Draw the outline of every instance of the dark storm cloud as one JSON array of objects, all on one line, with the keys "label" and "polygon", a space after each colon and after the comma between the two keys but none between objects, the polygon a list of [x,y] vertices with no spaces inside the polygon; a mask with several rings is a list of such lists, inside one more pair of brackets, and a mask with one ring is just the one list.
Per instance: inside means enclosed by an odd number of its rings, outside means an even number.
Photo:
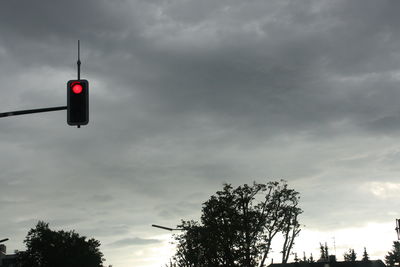
[{"label": "dark storm cloud", "polygon": [[[332,4],[317,4],[307,1],[299,3],[263,4],[258,1],[244,5],[227,3],[199,5],[191,2],[184,4],[175,3],[161,5],[137,3],[145,12],[154,16],[144,19],[128,3],[118,2],[111,9],[108,1],[82,3],[78,12],[72,12],[79,3],[56,7],[74,18],[86,14],[79,30],[88,32],[88,44],[93,53],[94,67],[104,75],[108,73],[109,81],[105,86],[120,85],[112,91],[128,90],[137,94],[126,95],[130,101],[137,96],[142,103],[141,107],[156,125],[165,128],[163,124],[151,115],[162,112],[169,125],[175,125],[179,121],[192,119],[193,114],[202,114],[245,134],[256,134],[245,129],[250,128],[259,129],[260,132],[278,130],[317,130],[320,123],[329,128],[329,123],[350,116],[360,115],[354,119],[363,124],[363,110],[368,109],[371,103],[357,100],[364,97],[356,91],[340,88],[340,79],[353,78],[371,73],[375,69],[365,69],[367,62],[396,64],[390,52],[382,55],[375,50],[387,51],[388,45],[395,41],[396,35],[390,31],[393,27],[369,27],[377,21],[370,21],[366,18],[379,18],[380,13],[390,17],[386,22],[389,26],[398,20],[391,17],[390,5],[367,4],[360,10],[344,2]],[[47,32],[36,34],[63,38],[74,37],[64,34],[69,31],[75,33],[74,24],[58,20],[54,23],[47,23],[59,14],[51,8],[27,14],[27,18],[33,21],[32,26],[41,29],[48,24]],[[5,26],[19,33],[23,38],[27,38],[25,31],[36,32],[20,25],[15,17],[5,16]],[[105,33],[126,34],[122,40],[103,34],[93,50],[97,37],[94,28]],[[132,113],[122,114],[122,110],[115,110],[115,115],[131,121],[135,118]],[[386,88],[396,81],[381,80],[375,82]],[[378,88],[363,88],[363,94],[374,93]],[[182,27],[193,28],[193,33],[179,32]],[[389,32],[390,41],[379,37],[384,32]],[[342,11],[352,10],[353,16],[343,16]],[[154,14],[157,7],[162,15],[158,19]],[[199,10],[197,17],[189,15],[193,10]],[[249,23],[249,13],[256,17]],[[189,114],[176,119],[176,114]],[[173,31],[172,37],[165,36],[169,31]],[[319,8],[319,14],[312,10]],[[252,29],[252,22],[258,30]],[[146,135],[150,130],[143,129]],[[47,43],[39,38],[38,42]],[[190,43],[185,46],[186,38]],[[158,35],[151,34],[154,30]],[[164,20],[167,26],[163,27]]]},{"label": "dark storm cloud", "polygon": [[[332,14],[324,14],[323,8],[320,17],[310,12],[312,5],[303,4],[290,4],[275,15],[278,19],[271,22],[258,22],[261,33],[253,31],[246,32],[240,22],[248,20],[234,5],[220,6],[212,10],[222,16],[207,28],[207,18],[188,22],[174,17],[174,13],[168,13],[168,7],[163,13],[174,32],[176,40],[163,36],[163,30],[155,37],[143,40],[149,43],[136,54],[134,49],[126,47],[127,55],[135,55],[129,60],[118,61],[120,71],[117,76],[125,76],[125,86],[131,86],[137,90],[137,95],[147,106],[139,106],[146,111],[152,120],[164,128],[180,122],[193,119],[194,114],[213,118],[225,128],[251,135],[257,133],[246,128],[257,129],[261,134],[265,131],[300,130],[317,131],[322,123],[324,127],[330,127],[330,123],[349,117],[358,125],[371,118],[364,116],[364,112],[369,109],[373,100],[377,112],[385,112],[386,103],[376,103],[376,98],[368,97],[379,90],[390,90],[397,81],[378,76],[371,85],[362,82],[374,69],[365,69],[366,62],[388,62],[393,66],[397,59],[388,53],[383,55],[375,54],[375,48],[386,51],[385,42],[378,37],[374,38],[376,28],[371,29],[370,35],[365,15],[354,14],[360,20],[357,25],[352,18],[342,18]],[[367,4],[367,11],[377,16],[386,12],[384,8],[370,10]],[[194,27],[193,33],[178,33],[181,26]],[[164,115],[161,120],[169,122],[165,125],[151,116],[160,112]],[[349,85],[341,81],[355,79],[352,88],[345,88]],[[349,60],[352,54],[351,49],[360,54],[355,60]],[[347,9],[347,5],[342,2],[343,6],[333,7],[333,9]],[[397,97],[397,92],[389,91],[394,97],[388,97],[388,101]],[[228,23],[232,21],[231,15],[238,21],[230,27]],[[252,10],[250,5],[250,13],[261,5],[257,1]],[[207,30],[224,33],[207,35]],[[233,9],[232,13],[223,14],[224,9]],[[265,8],[266,16],[272,13]],[[205,44],[201,38],[210,39]],[[128,37],[126,44],[133,44]],[[184,46],[187,38],[190,46]],[[229,21],[224,21],[224,17],[230,17]],[[152,30],[144,28],[144,32]],[[341,44],[346,40],[349,44]],[[129,74],[132,79],[126,79]]]}]

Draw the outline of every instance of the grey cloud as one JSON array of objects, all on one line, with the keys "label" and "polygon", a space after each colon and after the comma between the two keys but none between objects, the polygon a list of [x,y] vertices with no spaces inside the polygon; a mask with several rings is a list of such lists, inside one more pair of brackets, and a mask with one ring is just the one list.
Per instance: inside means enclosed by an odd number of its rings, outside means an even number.
[{"label": "grey cloud", "polygon": [[146,239],[140,238],[134,237],[136,238],[127,238],[116,241],[108,245],[110,246],[121,247],[137,245],[148,245],[160,243],[162,241],[155,239]]},{"label": "grey cloud", "polygon": [[113,196],[107,195],[95,195],[90,199],[96,202],[109,202],[113,200],[114,198]]},{"label": "grey cloud", "polygon": [[[186,214],[186,216],[192,212],[196,210],[196,214],[201,208],[200,202],[201,203],[205,201],[200,198],[192,199],[194,198],[185,197],[185,201],[181,201],[177,203],[169,203],[160,205],[155,207],[155,210],[162,219],[170,219],[183,218]],[[179,221],[177,221],[173,224],[175,225],[179,223]]]}]

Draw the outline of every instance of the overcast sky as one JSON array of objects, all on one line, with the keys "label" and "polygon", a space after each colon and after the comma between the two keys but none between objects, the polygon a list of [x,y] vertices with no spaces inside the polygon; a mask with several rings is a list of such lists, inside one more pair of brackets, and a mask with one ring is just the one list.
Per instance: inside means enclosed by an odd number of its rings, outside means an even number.
[{"label": "overcast sky", "polygon": [[117,267],[160,267],[173,253],[170,233],[151,227],[153,223],[173,227],[183,219],[198,219],[202,204],[226,182],[236,186],[255,181],[262,183],[283,178],[301,194],[303,230],[294,250],[301,255],[304,251],[318,257],[319,242],[327,242],[332,253],[335,249],[340,260],[345,250],[353,247],[360,257],[365,246],[373,259],[382,259],[396,238],[395,219],[400,217],[400,1],[391,0],[291,0],[150,0],[26,1],[15,0],[0,2],[0,112],[16,110],[66,105],[66,81],[76,78],[77,39],[81,39],[82,74],[90,83],[90,124],[80,129],[66,125],[66,111],[0,118],[0,239],[8,237],[8,252],[24,249],[23,238],[39,219],[49,222],[52,229],[76,230],[80,234],[100,240],[107,263]]}]

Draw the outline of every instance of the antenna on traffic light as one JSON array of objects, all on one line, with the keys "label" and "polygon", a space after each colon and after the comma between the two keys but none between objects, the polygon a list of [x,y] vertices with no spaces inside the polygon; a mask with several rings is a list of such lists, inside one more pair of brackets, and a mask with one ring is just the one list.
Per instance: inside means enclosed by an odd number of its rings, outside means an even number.
[{"label": "antenna on traffic light", "polygon": [[68,81],[67,86],[67,123],[72,126],[77,126],[79,129],[81,125],[87,125],[89,121],[89,83],[86,79],[80,80],[80,68],[81,64],[80,57],[80,40],[78,40],[78,48],[77,71],[77,80],[72,80]]},{"label": "antenna on traffic light", "polygon": [[80,80],[80,68],[81,64],[80,57],[80,40],[78,40],[78,53],[77,68],[77,80]]}]

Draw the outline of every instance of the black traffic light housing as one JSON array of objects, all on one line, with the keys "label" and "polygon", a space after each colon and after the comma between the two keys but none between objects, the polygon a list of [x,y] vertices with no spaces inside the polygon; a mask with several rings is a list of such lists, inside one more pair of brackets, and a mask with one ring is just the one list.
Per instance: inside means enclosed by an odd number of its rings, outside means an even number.
[{"label": "black traffic light housing", "polygon": [[68,81],[67,86],[67,121],[68,125],[75,126],[87,125],[89,121],[89,83],[87,80],[83,80],[79,79],[80,80],[72,80]]}]

